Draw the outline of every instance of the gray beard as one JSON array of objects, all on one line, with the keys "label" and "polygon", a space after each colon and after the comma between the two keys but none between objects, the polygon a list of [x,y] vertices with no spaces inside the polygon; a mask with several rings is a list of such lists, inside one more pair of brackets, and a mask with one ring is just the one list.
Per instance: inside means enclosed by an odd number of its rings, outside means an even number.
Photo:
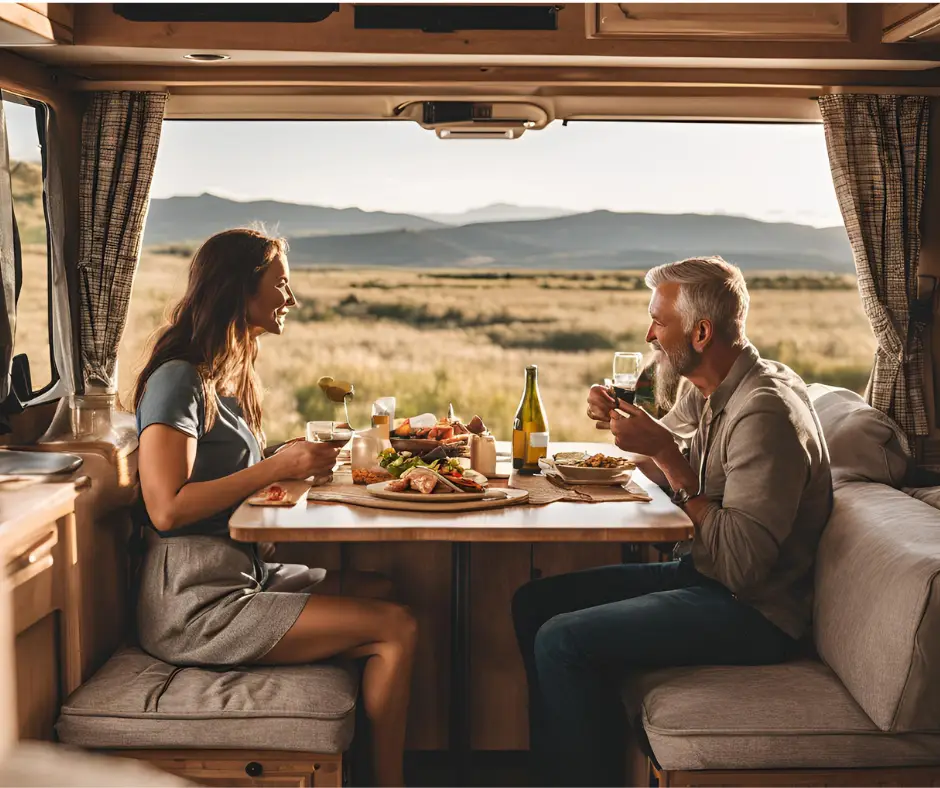
[{"label": "gray beard", "polygon": [[688,341],[672,358],[663,350],[659,348],[656,367],[655,398],[656,406],[664,413],[670,410],[675,403],[682,377],[693,369],[697,365],[698,355]]}]

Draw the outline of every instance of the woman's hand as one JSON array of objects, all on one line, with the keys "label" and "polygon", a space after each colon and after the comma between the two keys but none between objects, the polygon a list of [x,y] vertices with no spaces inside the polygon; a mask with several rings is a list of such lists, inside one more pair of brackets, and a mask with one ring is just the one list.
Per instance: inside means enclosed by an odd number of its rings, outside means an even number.
[{"label": "woman's hand", "polygon": [[269,460],[278,464],[279,479],[306,479],[313,476],[323,477],[330,474],[335,464],[340,449],[328,443],[297,441],[286,445]]},{"label": "woman's hand", "polygon": [[587,416],[597,422],[596,428],[606,430],[610,428],[611,411],[616,407],[616,403],[609,393],[607,388],[601,385],[596,384],[591,387],[588,398]]}]

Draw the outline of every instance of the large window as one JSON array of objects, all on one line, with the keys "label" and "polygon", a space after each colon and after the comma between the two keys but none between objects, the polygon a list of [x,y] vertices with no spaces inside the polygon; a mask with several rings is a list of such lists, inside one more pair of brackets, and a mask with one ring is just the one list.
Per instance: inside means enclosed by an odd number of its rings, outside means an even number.
[{"label": "large window", "polygon": [[57,380],[52,351],[50,321],[49,266],[46,217],[44,203],[42,150],[40,134],[45,115],[44,106],[4,91],[2,95],[10,159],[14,212],[20,245],[21,285],[17,302],[17,316],[14,352],[28,359],[33,394],[38,393]]},{"label": "large window", "polygon": [[764,355],[786,362],[807,379],[863,390],[875,345],[856,290],[852,258],[833,191],[821,125],[574,123],[527,134],[519,141],[442,141],[412,123],[225,123],[167,122],[164,126],[142,259],[121,354],[120,384],[125,400],[165,311],[183,292],[190,257],[199,242],[220,229],[261,221],[290,240],[293,283],[302,305],[289,318],[284,336],[265,338],[258,367],[268,392],[264,403],[267,434],[273,441],[301,433],[304,420],[331,415],[331,407],[315,385],[321,375],[351,380],[357,393],[351,409],[353,427],[367,424],[373,399],[396,395],[399,417],[429,411],[443,416],[452,402],[458,417],[481,416],[499,438],[506,438],[522,391],[524,365],[539,364],[541,390],[554,440],[596,438],[583,410],[587,385],[609,376],[614,350],[645,350],[648,296],[641,276],[651,266],[694,254],[719,254],[742,267],[750,283],[752,302],[747,332]]}]

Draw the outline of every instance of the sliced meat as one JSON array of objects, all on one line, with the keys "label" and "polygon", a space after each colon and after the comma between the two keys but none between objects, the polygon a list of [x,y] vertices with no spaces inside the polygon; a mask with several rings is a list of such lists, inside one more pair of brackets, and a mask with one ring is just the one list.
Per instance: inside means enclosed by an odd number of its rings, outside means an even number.
[{"label": "sliced meat", "polygon": [[387,483],[384,489],[388,492],[403,492],[409,488],[409,483],[408,479],[402,479],[400,478]]},{"label": "sliced meat", "polygon": [[431,494],[439,482],[435,474],[416,468],[409,475],[407,480],[411,487],[422,494]]}]

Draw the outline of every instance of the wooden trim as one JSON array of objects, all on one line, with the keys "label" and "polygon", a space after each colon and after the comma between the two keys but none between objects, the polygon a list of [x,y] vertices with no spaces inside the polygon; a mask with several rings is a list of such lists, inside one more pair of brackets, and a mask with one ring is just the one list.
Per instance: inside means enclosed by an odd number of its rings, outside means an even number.
[{"label": "wooden trim", "polygon": [[905,42],[917,39],[932,32],[937,33],[936,28],[940,27],[940,4],[921,4],[922,8],[893,24],[886,24],[882,39],[886,43],[894,43]]},{"label": "wooden trim", "polygon": [[802,787],[813,786],[940,786],[940,766],[874,769],[802,769],[780,770],[703,770],[699,771],[665,770],[650,762],[651,773],[657,780],[660,788],[691,788],[695,786],[798,786]]},{"label": "wooden trim", "polygon": [[[157,768],[196,782],[208,779],[214,784],[239,785],[288,785],[287,780],[298,779],[297,785],[319,788],[342,788],[343,755],[263,750],[214,750],[184,749],[172,750],[100,750],[104,754],[144,761]],[[260,764],[262,770],[259,777],[252,779],[245,770],[248,763]]]},{"label": "wooden trim", "polygon": [[84,67],[80,70],[85,80],[76,86],[76,90],[89,91],[124,84],[165,88],[184,87],[324,87],[329,86],[381,88],[396,87],[407,89],[467,85],[493,90],[494,86],[581,87],[636,86],[698,86],[717,87],[740,86],[785,87],[803,86],[819,88],[823,86],[922,87],[940,87],[940,78],[933,70],[894,71],[797,68],[771,69],[735,67],[710,67],[704,64],[698,68],[599,66],[580,67],[552,66],[257,66],[233,66],[212,70],[182,66],[102,65]]},{"label": "wooden trim", "polygon": [[[29,3],[0,3],[0,21],[5,22],[21,31],[22,41],[15,42],[27,45],[43,45],[72,44],[73,40],[70,5],[64,4]],[[60,6],[58,10],[50,14],[48,8],[53,5]]]},{"label": "wooden trim", "polygon": [[82,648],[81,615],[82,592],[77,542],[76,516],[74,511],[57,521],[58,527],[61,561],[61,566],[56,574],[57,588],[57,596],[62,613],[60,620],[62,663],[61,679],[64,699],[82,685]]},{"label": "wooden trim", "polygon": [[784,41],[849,40],[848,8],[846,3],[713,3],[705,4],[683,3],[642,3],[632,4],[604,3],[587,4],[587,35],[594,38],[667,38],[708,39],[730,41],[753,40]]},{"label": "wooden trim", "polygon": [[[441,34],[425,34],[418,31],[355,31],[351,4],[342,3],[338,12],[317,24],[161,23],[133,23],[113,14],[110,4],[92,3],[76,6],[74,40],[76,46],[172,49],[180,52],[217,51],[237,57],[238,51],[257,52],[260,40],[271,42],[278,52],[392,54],[401,56],[404,63],[409,56],[446,55],[481,55],[497,57],[501,55],[620,56],[659,58],[692,57],[713,58],[717,55],[715,41],[705,40],[588,38],[583,4],[567,4],[559,11],[557,31],[471,31]],[[852,40],[796,41],[731,41],[721,46],[721,57],[753,58],[760,61],[795,58],[883,60],[887,61],[936,60],[936,49],[916,42],[902,48],[883,45],[881,6],[852,3],[848,10]]]}]

